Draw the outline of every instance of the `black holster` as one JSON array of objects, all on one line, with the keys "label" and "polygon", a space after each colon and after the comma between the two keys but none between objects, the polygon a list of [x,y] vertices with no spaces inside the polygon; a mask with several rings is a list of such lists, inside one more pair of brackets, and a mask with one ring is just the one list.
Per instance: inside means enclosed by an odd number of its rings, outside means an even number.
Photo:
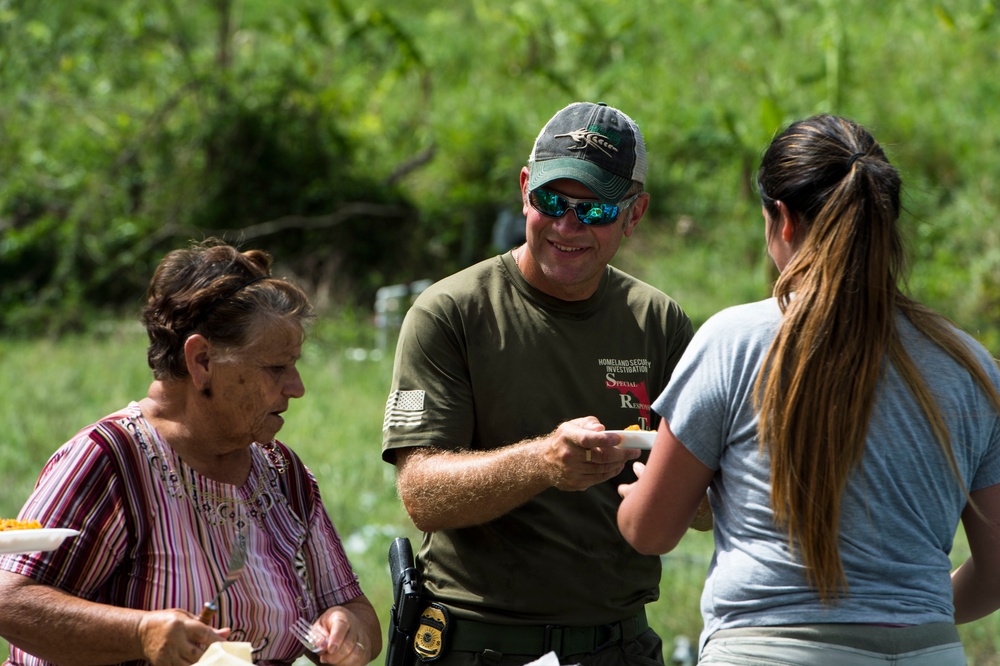
[{"label": "black holster", "polygon": [[390,614],[386,658],[386,666],[413,666],[416,660],[413,645],[414,634],[419,624],[422,603],[423,587],[418,573],[415,567],[413,555],[409,540],[404,537],[397,537],[391,544],[388,555],[390,573],[393,586],[394,602]]}]

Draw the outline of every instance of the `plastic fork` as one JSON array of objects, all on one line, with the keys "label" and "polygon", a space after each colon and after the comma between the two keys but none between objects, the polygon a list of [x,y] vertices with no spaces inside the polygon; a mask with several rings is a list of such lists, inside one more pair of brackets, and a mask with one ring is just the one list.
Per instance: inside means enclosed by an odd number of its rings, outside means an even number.
[{"label": "plastic fork", "polygon": [[319,627],[313,625],[302,618],[299,618],[291,625],[290,629],[294,636],[312,653],[318,653],[324,650],[329,636]]},{"label": "plastic fork", "polygon": [[216,596],[210,601],[205,603],[199,617],[202,622],[208,623],[218,610],[220,600],[223,594],[240,576],[246,564],[246,543],[245,538],[241,533],[237,538],[227,566],[227,572],[223,584]]}]

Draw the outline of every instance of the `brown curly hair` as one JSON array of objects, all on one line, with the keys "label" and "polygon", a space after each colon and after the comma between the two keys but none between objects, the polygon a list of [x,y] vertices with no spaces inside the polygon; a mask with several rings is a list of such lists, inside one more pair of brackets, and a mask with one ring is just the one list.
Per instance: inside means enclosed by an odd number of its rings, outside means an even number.
[{"label": "brown curly hair", "polygon": [[292,324],[303,330],[316,317],[304,291],[293,282],[270,276],[272,258],[266,251],[254,249],[243,251],[213,238],[168,253],[159,264],[150,282],[141,319],[149,338],[147,358],[156,380],[182,379],[188,375],[183,346],[190,335],[198,333],[223,348],[239,351],[250,343],[256,331],[276,323]]}]

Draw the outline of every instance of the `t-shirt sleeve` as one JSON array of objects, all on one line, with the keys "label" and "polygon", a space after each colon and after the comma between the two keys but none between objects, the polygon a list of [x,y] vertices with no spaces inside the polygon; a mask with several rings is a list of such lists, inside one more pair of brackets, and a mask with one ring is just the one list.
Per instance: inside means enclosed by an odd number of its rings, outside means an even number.
[{"label": "t-shirt sleeve", "polygon": [[993,426],[990,436],[991,443],[970,485],[969,490],[974,491],[1000,484],[1000,419],[994,419]]},{"label": "t-shirt sleeve", "polygon": [[704,326],[694,337],[675,368],[667,388],[653,403],[653,409],[664,418],[679,441],[704,464],[712,469],[718,469],[722,452],[724,399],[718,379],[720,370],[719,361],[714,355],[710,337],[704,334]]},{"label": "t-shirt sleeve", "polygon": [[[990,443],[981,459],[969,486],[970,491],[980,490],[1000,483],[1000,416],[990,407],[985,394],[981,399],[984,406],[980,412],[984,414],[989,414],[991,419],[991,426],[988,431]],[[973,348],[976,352],[993,386],[1000,391],[1000,371],[996,362],[985,348],[973,341]]]},{"label": "t-shirt sleeve", "polygon": [[440,297],[430,302],[418,302],[409,309],[402,325],[397,346],[392,384],[386,405],[383,426],[383,459],[392,463],[395,449],[417,446],[431,446],[454,449],[466,446],[471,442],[474,428],[473,398],[464,339],[458,334],[461,324],[456,308],[447,309],[447,298]]},{"label": "t-shirt sleeve", "polygon": [[754,428],[756,420],[751,411],[753,385],[764,353],[773,334],[774,323],[766,318],[761,319],[756,313],[763,308],[769,312],[767,304],[756,304],[746,308],[731,308],[712,317],[698,329],[677,365],[666,389],[653,403],[653,409],[665,419],[680,442],[703,463],[712,469],[719,469],[727,442],[748,435],[741,429]]},{"label": "t-shirt sleeve", "polygon": [[102,587],[125,557],[127,546],[127,529],[121,485],[116,466],[91,429],[83,431],[57,451],[44,467],[33,491],[19,515],[21,520],[38,520],[45,528],[68,528],[80,530],[80,535],[68,539],[55,551],[9,556],[0,560],[0,568],[29,577],[42,584],[55,586],[82,598],[93,598],[94,591]]}]

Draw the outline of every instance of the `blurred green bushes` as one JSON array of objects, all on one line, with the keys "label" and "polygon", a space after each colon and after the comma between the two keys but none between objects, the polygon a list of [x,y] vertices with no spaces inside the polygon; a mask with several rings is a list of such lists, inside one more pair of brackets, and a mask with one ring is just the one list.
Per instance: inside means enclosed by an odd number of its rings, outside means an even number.
[{"label": "blurred green bushes", "polygon": [[282,271],[303,280],[322,305],[369,305],[378,286],[448,273],[491,253],[490,230],[500,209],[520,210],[517,176],[539,127],[561,106],[579,99],[609,102],[635,117],[647,136],[653,204],[641,232],[655,255],[633,263],[670,293],[674,276],[706,275],[717,267],[733,273],[694,306],[712,311],[755,292],[767,269],[751,182],[758,155],[776,129],[794,119],[826,110],[851,116],[872,128],[903,173],[914,260],[912,291],[1000,351],[1000,252],[997,171],[1000,29],[993,1],[741,0],[556,0],[466,1],[224,0],[189,4],[176,0],[41,0],[31,3],[0,0],[0,325],[5,333],[59,332],[84,327],[97,310],[135,308],[153,267],[166,250],[215,233],[273,251]]}]

